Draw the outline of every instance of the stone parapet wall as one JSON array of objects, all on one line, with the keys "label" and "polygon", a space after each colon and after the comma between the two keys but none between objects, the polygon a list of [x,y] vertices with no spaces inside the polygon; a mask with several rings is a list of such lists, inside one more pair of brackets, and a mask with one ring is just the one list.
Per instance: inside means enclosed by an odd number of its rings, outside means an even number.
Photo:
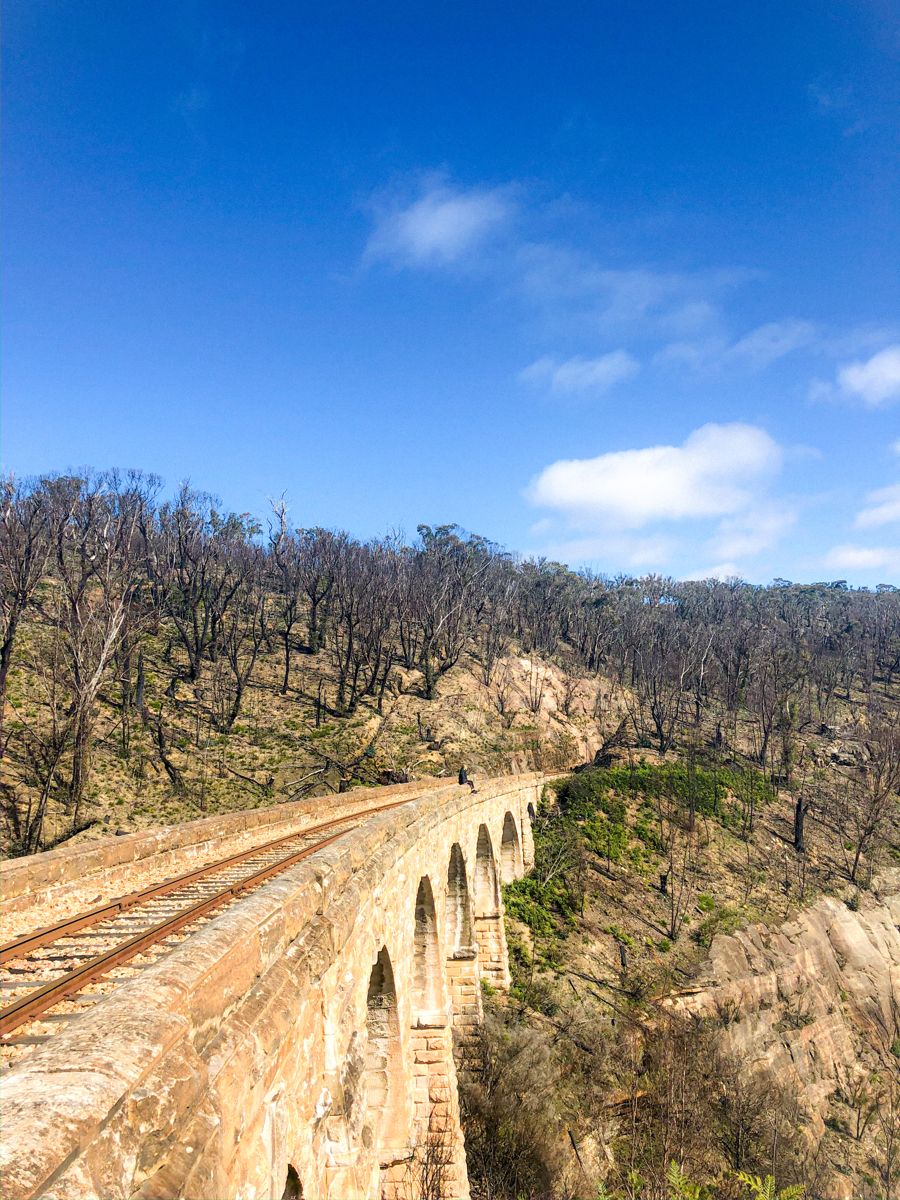
[{"label": "stone parapet wall", "polygon": [[57,919],[57,908],[78,911],[150,885],[172,875],[183,873],[265,841],[301,831],[308,827],[365,809],[454,787],[448,779],[431,779],[387,787],[359,789],[340,795],[314,797],[290,803],[207,817],[178,825],[75,844],[0,864],[0,940],[7,940],[38,925],[47,924]]},{"label": "stone parapet wall", "polygon": [[[281,1200],[291,1166],[305,1199],[366,1200],[401,1194],[425,1149],[428,1119],[438,1119],[450,1196],[468,1198],[451,1037],[479,1017],[481,972],[500,982],[506,955],[498,884],[501,854],[520,872],[530,853],[530,820],[544,779],[533,774],[484,782],[476,795],[452,785],[421,795],[404,808],[382,813],[238,903],[37,1050],[1,1082],[0,1195],[4,1200],[164,1199]],[[461,851],[475,945],[461,949],[449,944],[449,864],[452,851]],[[493,918],[487,940],[478,929],[485,917]],[[479,961],[482,943],[491,962]]]}]

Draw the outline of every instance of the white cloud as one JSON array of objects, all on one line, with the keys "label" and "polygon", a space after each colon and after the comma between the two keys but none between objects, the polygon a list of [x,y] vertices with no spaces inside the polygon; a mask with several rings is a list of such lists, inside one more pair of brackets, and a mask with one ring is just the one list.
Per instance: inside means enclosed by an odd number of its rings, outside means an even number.
[{"label": "white cloud", "polygon": [[761,325],[733,342],[720,335],[671,342],[663,347],[654,358],[658,364],[676,363],[695,371],[713,370],[736,366],[757,370],[765,369],[795,351],[816,346],[819,334],[813,322],[791,318]]},{"label": "white cloud", "polygon": [[746,512],[721,520],[717,534],[709,542],[710,553],[731,560],[757,554],[775,545],[796,522],[796,514],[782,506],[774,505],[756,506]]},{"label": "white cloud", "polygon": [[869,407],[880,407],[900,398],[900,344],[894,344],[883,349],[867,360],[853,362],[841,367],[838,372],[838,385],[844,394],[860,398]]},{"label": "white cloud", "polygon": [[655,520],[727,516],[749,507],[762,479],[779,468],[782,458],[781,448],[763,429],[735,422],[727,425],[708,424],[694,431],[681,446],[661,446],[607,453],[591,459],[557,461],[544,469],[531,485],[528,493],[533,504],[561,511],[577,521],[603,519],[635,529]]},{"label": "white cloud", "polygon": [[515,266],[515,284],[536,307],[570,321],[579,320],[596,333],[597,328],[624,327],[656,328],[669,336],[695,335],[719,323],[718,298],[758,275],[743,269],[685,272],[660,270],[650,266],[610,267],[565,245],[548,242],[533,242],[519,246]]},{"label": "white cloud", "polygon": [[654,356],[654,363],[663,366],[672,363],[699,372],[720,366],[727,351],[727,342],[722,337],[711,337],[702,339],[677,341],[664,345]]},{"label": "white cloud", "polygon": [[586,392],[604,393],[617,384],[633,377],[640,369],[640,363],[625,350],[618,350],[595,358],[577,356],[561,362],[550,356],[541,357],[520,372],[519,379],[526,383],[549,384],[551,391],[558,394],[570,394]]},{"label": "white cloud", "polygon": [[716,308],[707,300],[689,300],[679,306],[673,308],[661,317],[660,324],[670,335],[686,335],[695,334],[717,325],[719,317]]},{"label": "white cloud", "polygon": [[728,352],[730,356],[748,361],[753,366],[763,368],[797,350],[811,345],[817,336],[816,327],[809,321],[797,319],[788,319],[765,324],[755,329],[734,343]]},{"label": "white cloud", "polygon": [[726,562],[693,571],[682,577],[686,581],[693,581],[710,579],[727,580],[734,578],[746,578],[745,574],[738,565],[732,562]]},{"label": "white cloud", "polygon": [[625,568],[637,571],[659,568],[671,560],[678,547],[676,540],[660,535],[635,536],[607,533],[594,536],[553,539],[542,545],[539,552],[541,556],[569,564],[589,563],[597,561],[614,562]]},{"label": "white cloud", "polygon": [[365,251],[366,260],[385,260],[407,266],[445,265],[456,262],[483,244],[487,238],[505,224],[513,213],[509,189],[455,189],[438,176],[425,179],[421,195],[411,203],[401,204],[395,201],[375,203],[376,221]]},{"label": "white cloud", "polygon": [[856,528],[872,528],[900,521],[900,484],[896,484],[872,491],[866,496],[867,506],[858,513],[854,523]]},{"label": "white cloud", "polygon": [[900,547],[864,547],[853,544],[844,544],[833,547],[825,556],[822,564],[829,569],[853,571],[883,571],[900,572]]},{"label": "white cloud", "polygon": [[900,438],[891,443],[890,449],[893,453],[900,456]]}]

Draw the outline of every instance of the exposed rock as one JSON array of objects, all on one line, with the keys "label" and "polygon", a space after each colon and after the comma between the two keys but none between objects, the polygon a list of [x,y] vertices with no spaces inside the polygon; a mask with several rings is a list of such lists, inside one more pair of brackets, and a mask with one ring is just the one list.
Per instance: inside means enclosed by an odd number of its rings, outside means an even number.
[{"label": "exposed rock", "polygon": [[[826,1120],[854,1084],[891,1061],[900,1016],[900,872],[894,868],[876,879],[872,892],[860,897],[857,909],[834,897],[823,897],[796,918],[774,931],[757,924],[731,935],[717,935],[713,941],[703,988],[671,998],[674,1009],[720,1022],[724,1047],[752,1068],[765,1073],[800,1096],[808,1111],[807,1135],[817,1143],[826,1131]],[[853,1200],[861,1195],[852,1178],[840,1174],[828,1184],[828,1194]]]}]

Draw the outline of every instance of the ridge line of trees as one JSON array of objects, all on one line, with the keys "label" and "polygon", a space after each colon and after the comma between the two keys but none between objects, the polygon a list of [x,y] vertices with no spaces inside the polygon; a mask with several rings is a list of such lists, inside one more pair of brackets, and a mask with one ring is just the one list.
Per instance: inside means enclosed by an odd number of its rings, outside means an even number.
[{"label": "ridge line of trees", "polygon": [[[467,653],[503,716],[505,683],[498,665],[511,649],[556,660],[570,676],[603,672],[622,689],[635,737],[665,753],[686,726],[714,722],[717,743],[736,744],[739,724],[752,735],[752,755],[775,774],[790,777],[803,731],[826,732],[841,702],[862,698],[861,761],[849,764],[872,799],[858,822],[861,842],[881,826],[896,786],[897,702],[895,683],[900,667],[900,590],[889,585],[854,591],[842,581],[801,586],[779,579],[767,588],[736,581],[681,582],[658,576],[613,578],[543,560],[523,560],[454,525],[420,526],[413,545],[395,535],[363,542],[344,532],[292,526],[284,500],[275,503],[267,530],[248,514],[224,513],[214,498],[183,484],[172,499],[161,499],[161,480],[137,471],[3,479],[0,500],[0,743],[2,812],[15,847],[27,852],[41,847],[48,804],[59,804],[78,828],[91,775],[99,705],[116,714],[121,752],[126,755],[135,724],[150,730],[173,789],[180,786],[180,773],[169,752],[165,713],[146,702],[146,663],[155,655],[169,672],[168,702],[188,688],[219,734],[235,728],[263,656],[280,656],[279,691],[288,696],[300,656],[326,664],[315,704],[333,717],[351,717],[364,703],[380,714],[399,673],[429,701],[442,678]],[[28,704],[10,684],[15,674],[28,677]]]}]

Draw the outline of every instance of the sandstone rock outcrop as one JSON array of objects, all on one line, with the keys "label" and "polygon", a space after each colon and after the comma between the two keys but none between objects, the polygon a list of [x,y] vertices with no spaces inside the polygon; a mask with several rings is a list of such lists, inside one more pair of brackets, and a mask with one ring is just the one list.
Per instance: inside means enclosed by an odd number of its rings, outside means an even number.
[{"label": "sandstone rock outcrop", "polygon": [[[806,1113],[806,1134],[814,1143],[822,1139],[828,1121],[840,1120],[840,1109],[855,1085],[892,1067],[900,1035],[900,870],[891,869],[878,878],[871,892],[862,894],[852,905],[833,897],[823,897],[777,930],[756,924],[731,935],[718,935],[712,942],[707,970],[698,988],[671,998],[673,1009],[707,1018],[720,1025],[723,1047],[751,1069],[761,1072],[801,1097]],[[862,1196],[851,1165],[849,1176],[834,1175],[828,1186],[829,1195],[855,1200]]]}]

